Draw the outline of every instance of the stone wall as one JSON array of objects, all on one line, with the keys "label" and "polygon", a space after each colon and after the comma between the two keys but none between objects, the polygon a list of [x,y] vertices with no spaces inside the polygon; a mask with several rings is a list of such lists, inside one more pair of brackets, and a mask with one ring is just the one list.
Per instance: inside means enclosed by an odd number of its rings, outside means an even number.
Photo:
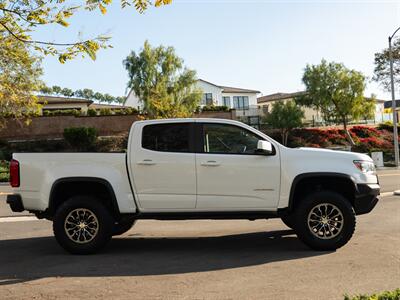
[{"label": "stone wall", "polygon": [[[55,138],[62,138],[63,136],[64,129],[68,127],[93,127],[97,129],[99,136],[109,136],[123,134],[128,132],[133,122],[135,122],[141,118],[137,115],[114,115],[110,116],[96,116],[92,117],[86,116],[79,117],[71,116],[61,116],[39,117],[33,118],[31,124],[27,126],[19,121],[11,120],[6,123],[6,127],[0,130],[0,139],[5,140],[33,140]],[[194,117],[233,119],[234,111],[230,112],[202,112]]]}]

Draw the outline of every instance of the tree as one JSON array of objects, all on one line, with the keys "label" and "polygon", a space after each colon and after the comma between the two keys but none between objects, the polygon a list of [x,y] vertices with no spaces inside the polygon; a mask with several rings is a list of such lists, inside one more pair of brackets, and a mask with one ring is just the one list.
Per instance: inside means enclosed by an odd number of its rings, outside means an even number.
[{"label": "tree", "polygon": [[373,112],[370,102],[366,101],[363,95],[366,80],[363,74],[357,71],[348,69],[342,64],[332,62],[328,63],[323,59],[319,65],[307,65],[302,80],[306,87],[306,93],[296,98],[296,103],[319,110],[322,114],[325,120],[337,123],[342,123],[348,139],[352,146],[354,143],[347,129],[348,122],[353,119],[359,119],[363,116],[372,114]]},{"label": "tree", "polygon": [[[389,54],[389,49],[387,48],[380,52],[375,54],[375,58],[374,63],[375,63],[374,74],[373,80],[380,83],[386,91],[391,91],[390,65]],[[393,60],[393,64],[394,78],[395,86],[400,86],[400,37],[394,41],[392,48]]]},{"label": "tree", "polygon": [[296,105],[295,101],[289,101],[285,103],[280,101],[273,104],[271,112],[266,116],[265,120],[272,128],[279,129],[282,139],[282,144],[287,145],[288,136],[291,130],[302,126],[302,120],[304,117],[304,113],[302,109]]},{"label": "tree", "polygon": [[[4,126],[6,117],[12,117],[16,119],[25,118],[28,122],[30,115],[39,113],[40,105],[37,104],[34,93],[39,90],[41,83],[39,79],[42,73],[39,58],[30,54],[25,44],[4,35],[0,33],[0,127]],[[14,55],[7,55],[12,52]]]},{"label": "tree", "polygon": [[376,104],[376,95],[372,94],[370,98],[365,97],[362,105],[357,116],[356,115],[356,119],[361,119],[368,120],[374,118],[375,114]]},{"label": "tree", "polygon": [[[69,24],[68,21],[77,11],[86,10],[92,11],[97,9],[103,14],[107,13],[107,8],[112,2],[112,0],[82,0],[69,5],[66,4],[65,0],[56,1],[38,0],[0,0],[0,33],[5,37],[15,39],[24,44],[33,46],[34,49],[45,55],[57,55],[61,63],[73,58],[80,54],[89,56],[94,60],[99,49],[108,47],[107,42],[109,38],[105,36],[100,35],[92,39],[69,42],[65,43],[39,40],[32,39],[32,32],[39,28],[48,27],[48,25],[56,24],[66,28]],[[153,4],[150,0],[120,0],[122,8],[133,5],[139,13],[143,13],[149,6]],[[153,5],[157,7],[163,5],[171,4],[172,0],[155,0]]]},{"label": "tree", "polygon": [[132,52],[123,62],[129,74],[128,88],[132,88],[136,95],[144,105],[143,111],[151,118],[186,117],[191,116],[199,104],[201,99],[202,92],[196,88],[196,72],[188,69],[183,66],[183,60],[176,55],[173,47],[165,47],[161,46],[154,48],[146,41],[143,47],[139,53]]}]

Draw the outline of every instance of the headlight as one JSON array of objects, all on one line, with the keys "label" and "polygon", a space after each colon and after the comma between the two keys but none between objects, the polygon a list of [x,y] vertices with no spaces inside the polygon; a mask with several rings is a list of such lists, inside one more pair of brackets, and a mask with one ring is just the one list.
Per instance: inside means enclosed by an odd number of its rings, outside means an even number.
[{"label": "headlight", "polygon": [[353,161],[355,166],[363,173],[368,174],[376,174],[376,170],[373,162],[367,161],[360,161],[357,160]]}]

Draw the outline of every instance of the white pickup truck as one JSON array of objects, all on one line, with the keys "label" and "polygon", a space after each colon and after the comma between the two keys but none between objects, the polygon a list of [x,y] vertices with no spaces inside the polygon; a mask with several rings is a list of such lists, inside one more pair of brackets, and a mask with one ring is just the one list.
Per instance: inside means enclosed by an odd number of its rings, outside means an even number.
[{"label": "white pickup truck", "polygon": [[355,216],[370,212],[377,203],[380,188],[373,162],[369,156],[355,153],[307,148],[292,149],[285,147],[258,130],[237,121],[213,119],[171,119],[142,121],[133,123],[129,136],[127,153],[14,153],[10,166],[10,182],[14,192],[6,198],[13,212],[30,211],[38,217],[52,220],[55,238],[64,249],[75,254],[86,254],[95,252],[107,244],[112,236],[126,232],[140,219],[174,220],[193,219],[258,219],[281,218],[286,225],[293,229],[301,240],[310,247],[317,250],[334,250],[346,244],[353,235],[356,223]]}]

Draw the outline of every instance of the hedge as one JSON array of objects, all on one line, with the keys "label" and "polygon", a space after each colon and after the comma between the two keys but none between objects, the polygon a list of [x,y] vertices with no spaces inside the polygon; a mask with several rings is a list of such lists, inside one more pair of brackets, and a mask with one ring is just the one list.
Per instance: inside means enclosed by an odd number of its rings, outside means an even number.
[{"label": "hedge", "polygon": [[377,294],[367,295],[361,295],[351,296],[345,295],[344,300],[400,300],[400,289],[397,289],[393,291],[385,291]]},{"label": "hedge", "polygon": [[73,148],[79,151],[88,151],[92,150],[97,138],[97,132],[96,128],[90,127],[71,127],[64,129],[64,138],[71,146]]},{"label": "hedge", "polygon": [[0,182],[8,182],[9,180],[9,162],[4,160],[1,160],[0,163]]},{"label": "hedge", "polygon": [[230,108],[226,106],[220,106],[209,105],[202,107],[198,107],[196,110],[196,112],[207,111],[223,111],[227,112],[230,111]]}]

